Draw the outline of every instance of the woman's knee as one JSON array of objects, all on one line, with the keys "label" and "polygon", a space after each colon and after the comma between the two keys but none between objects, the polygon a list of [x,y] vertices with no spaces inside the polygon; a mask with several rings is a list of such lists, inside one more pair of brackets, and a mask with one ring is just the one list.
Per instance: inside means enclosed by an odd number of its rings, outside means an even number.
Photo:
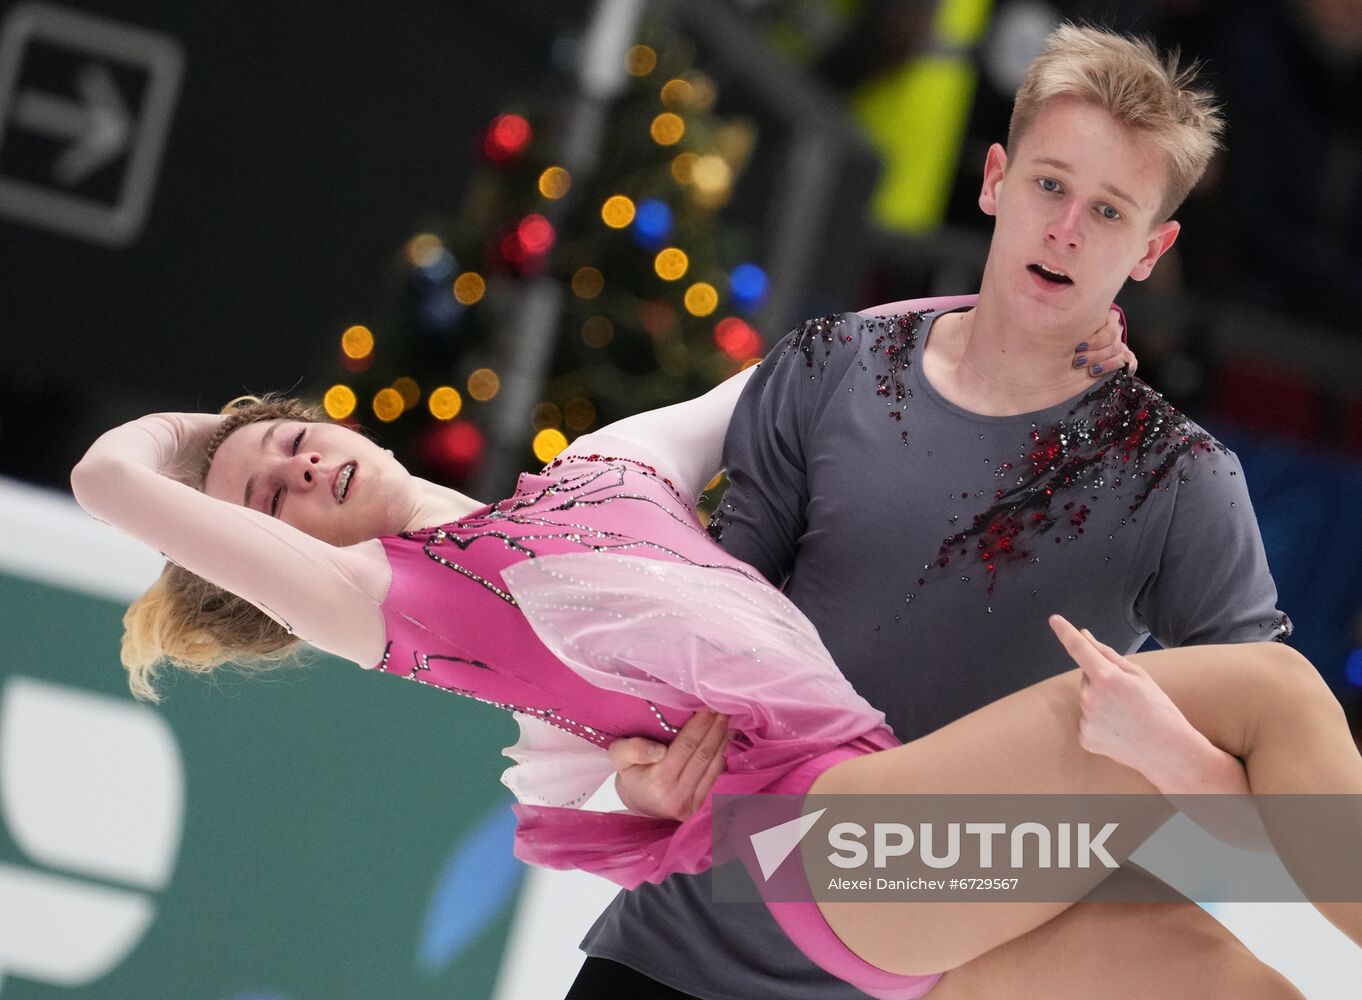
[{"label": "woman's knee", "polygon": [[1320,721],[1344,722],[1343,708],[1315,666],[1304,655],[1280,642],[1256,644],[1252,648],[1259,661],[1258,668],[1265,676],[1277,695],[1273,708],[1298,711]]}]

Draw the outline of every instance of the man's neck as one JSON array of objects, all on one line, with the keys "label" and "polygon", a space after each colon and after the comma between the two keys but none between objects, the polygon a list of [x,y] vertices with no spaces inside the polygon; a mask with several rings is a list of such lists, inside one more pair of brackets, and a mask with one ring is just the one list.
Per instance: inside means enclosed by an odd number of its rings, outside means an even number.
[{"label": "man's neck", "polygon": [[969,312],[948,314],[936,319],[923,354],[924,376],[941,395],[962,408],[984,416],[1009,416],[1047,409],[1080,393],[1091,383],[1086,368],[1075,368],[1073,348],[1082,337],[1069,344],[1057,339],[1053,331],[1046,333],[1022,330],[1006,322],[990,301],[982,297],[979,305]]}]

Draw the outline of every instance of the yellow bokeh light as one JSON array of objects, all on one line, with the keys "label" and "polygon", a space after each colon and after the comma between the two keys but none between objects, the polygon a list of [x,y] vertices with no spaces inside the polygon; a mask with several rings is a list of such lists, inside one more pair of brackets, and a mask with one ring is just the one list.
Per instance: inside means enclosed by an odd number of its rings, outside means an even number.
[{"label": "yellow bokeh light", "polygon": [[564,408],[564,416],[565,422],[569,429],[580,432],[588,428],[594,421],[596,417],[596,410],[593,403],[585,398],[575,398],[567,403]]},{"label": "yellow bokeh light", "polygon": [[419,385],[414,378],[403,376],[394,380],[391,387],[396,390],[403,399],[404,409],[411,409],[419,402],[421,394]]},{"label": "yellow bokeh light", "polygon": [[482,368],[471,373],[468,382],[468,390],[471,397],[480,402],[485,402],[495,397],[500,387],[500,380],[496,373],[490,369]]},{"label": "yellow bokeh light", "polygon": [[723,158],[712,154],[699,157],[692,168],[692,183],[701,191],[710,194],[726,193],[731,185],[732,179],[732,170]]},{"label": "yellow bokeh light", "polygon": [[450,420],[457,416],[462,408],[462,395],[455,389],[448,386],[441,386],[433,391],[430,395],[427,402],[429,411],[436,419],[444,421]]},{"label": "yellow bokeh light", "polygon": [[690,108],[697,111],[707,111],[713,106],[717,98],[717,88],[709,77],[701,73],[691,73],[688,78],[691,88],[689,96]]},{"label": "yellow bokeh light", "polygon": [[538,186],[540,193],[548,199],[558,199],[566,195],[571,185],[571,176],[567,170],[559,166],[550,166],[543,171],[539,177]]},{"label": "yellow bokeh light", "polygon": [[323,406],[329,417],[334,420],[344,420],[352,415],[357,404],[357,396],[351,388],[342,384],[337,384],[328,389],[323,398]]},{"label": "yellow bokeh light", "polygon": [[654,268],[658,276],[668,281],[673,281],[679,279],[686,273],[689,263],[688,258],[684,251],[674,247],[669,247],[660,251],[655,258]]},{"label": "yellow bokeh light", "polygon": [[584,266],[574,273],[571,283],[572,290],[579,297],[586,300],[594,299],[603,290],[604,280],[602,273],[597,268],[590,266]]},{"label": "yellow bokeh light", "polygon": [[391,422],[395,420],[403,413],[405,408],[402,396],[396,389],[388,387],[380,390],[374,397],[372,405],[376,417],[382,422]]},{"label": "yellow bokeh light", "polygon": [[547,463],[553,460],[568,444],[566,436],[559,430],[552,428],[547,428],[536,433],[532,445],[534,453],[539,461]]},{"label": "yellow bokeh light", "polygon": [[679,154],[671,161],[670,170],[673,177],[679,184],[686,185],[692,183],[695,166],[699,159],[697,154],[690,152],[684,152]]},{"label": "yellow bokeh light", "polygon": [[360,325],[355,325],[350,327],[343,333],[341,341],[342,349],[346,356],[355,359],[365,358],[372,352],[374,345],[374,338],[372,333],[367,327]]},{"label": "yellow bokeh light", "polygon": [[625,61],[626,69],[631,75],[640,77],[648,75],[655,68],[657,61],[656,53],[649,45],[633,45],[626,53]]},{"label": "yellow bokeh light", "polygon": [[671,112],[663,112],[655,117],[650,127],[650,133],[654,141],[659,145],[670,146],[680,141],[685,132],[685,123],[679,116]]},{"label": "yellow bokeh light", "polygon": [[617,229],[626,227],[633,221],[635,214],[635,206],[632,200],[623,195],[614,195],[607,199],[602,207],[601,214],[603,220],[607,226]]},{"label": "yellow bokeh light", "polygon": [[442,242],[436,235],[429,233],[421,233],[410,238],[406,244],[405,251],[409,263],[415,267],[426,267],[435,262],[443,248]]},{"label": "yellow bokeh light", "polygon": [[453,293],[457,301],[461,304],[467,306],[477,303],[484,296],[486,289],[486,282],[479,273],[470,271],[460,274],[453,283]]},{"label": "yellow bokeh light", "polygon": [[562,422],[562,414],[558,406],[554,402],[546,401],[536,405],[531,414],[531,421],[533,428],[537,431],[553,428],[559,428]]},{"label": "yellow bokeh light", "polygon": [[661,89],[661,100],[665,107],[675,110],[685,110],[692,99],[692,88],[690,83],[683,79],[676,78],[667,82]]},{"label": "yellow bokeh light", "polygon": [[684,300],[685,307],[690,314],[699,317],[709,316],[717,307],[719,299],[718,293],[714,286],[705,282],[699,282],[690,286],[685,293]]},{"label": "yellow bokeh light", "polygon": [[585,321],[582,327],[581,334],[583,341],[589,346],[595,348],[604,348],[614,336],[614,328],[612,323],[606,316],[594,316]]}]

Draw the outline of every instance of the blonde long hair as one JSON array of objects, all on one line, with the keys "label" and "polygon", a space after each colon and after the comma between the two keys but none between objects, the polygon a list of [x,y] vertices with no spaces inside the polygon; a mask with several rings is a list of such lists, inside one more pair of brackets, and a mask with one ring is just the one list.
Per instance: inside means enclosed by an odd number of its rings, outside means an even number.
[{"label": "blonde long hair", "polygon": [[[205,674],[227,663],[251,672],[279,667],[300,647],[301,641],[249,602],[169,561],[158,578],[126,611],[120,658],[129,675],[129,689],[140,700],[160,702],[155,684],[158,668],[163,661],[188,672]],[[201,490],[216,452],[226,438],[241,427],[260,421],[287,419],[322,423],[326,418],[322,409],[279,394],[243,396],[233,400],[220,411],[227,415],[198,456],[189,456],[189,484]]]}]

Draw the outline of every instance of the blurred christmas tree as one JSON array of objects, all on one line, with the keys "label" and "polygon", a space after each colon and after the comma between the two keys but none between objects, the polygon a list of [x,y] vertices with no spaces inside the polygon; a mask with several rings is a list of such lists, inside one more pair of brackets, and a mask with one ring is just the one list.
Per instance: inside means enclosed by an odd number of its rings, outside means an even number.
[{"label": "blurred christmas tree", "polygon": [[[483,475],[497,426],[521,429],[512,459],[520,470],[548,461],[572,439],[620,417],[697,395],[762,355],[765,343],[747,318],[767,292],[767,274],[750,256],[752,242],[723,212],[758,138],[752,120],[716,112],[717,86],[696,64],[695,46],[672,27],[659,23],[621,55],[628,85],[613,95],[594,135],[588,136],[565,107],[581,95],[524,102],[494,117],[476,143],[482,163],[454,216],[433,221],[394,255],[402,305],[373,330],[354,326],[341,336],[342,373],[324,396],[333,419],[383,426],[383,437],[417,474],[464,489],[505,489]],[[522,326],[530,298],[542,305],[536,315],[550,324],[549,335],[536,341]],[[515,359],[543,341],[549,355],[528,366]],[[520,413],[505,412],[511,385],[529,402]],[[582,141],[592,143],[591,156],[581,155]]]}]

